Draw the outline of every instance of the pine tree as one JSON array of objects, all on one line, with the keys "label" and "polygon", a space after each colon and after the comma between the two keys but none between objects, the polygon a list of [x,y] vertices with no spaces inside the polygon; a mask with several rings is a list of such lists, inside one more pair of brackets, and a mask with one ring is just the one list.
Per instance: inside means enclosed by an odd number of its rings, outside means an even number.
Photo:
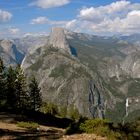
[{"label": "pine tree", "polygon": [[16,67],[16,79],[15,83],[16,87],[16,91],[17,103],[16,101],[17,108],[22,109],[26,109],[28,105],[28,100],[27,89],[26,78],[23,71],[19,65]]},{"label": "pine tree", "polygon": [[7,87],[6,91],[7,97],[7,103],[9,107],[15,108],[16,106],[15,105],[17,104],[15,104],[17,100],[16,89],[16,71],[10,66],[7,71],[7,78],[6,83]]},{"label": "pine tree", "polygon": [[31,79],[31,81],[29,85],[29,92],[30,96],[31,108],[32,109],[35,111],[39,110],[40,107],[42,102],[41,98],[41,94],[40,89],[38,86],[38,83],[35,77],[33,76]]},{"label": "pine tree", "polygon": [[1,58],[0,59],[0,106],[4,100],[5,102],[6,96],[6,92],[5,94],[6,87],[6,83],[5,85],[6,81],[5,68],[3,62]]}]

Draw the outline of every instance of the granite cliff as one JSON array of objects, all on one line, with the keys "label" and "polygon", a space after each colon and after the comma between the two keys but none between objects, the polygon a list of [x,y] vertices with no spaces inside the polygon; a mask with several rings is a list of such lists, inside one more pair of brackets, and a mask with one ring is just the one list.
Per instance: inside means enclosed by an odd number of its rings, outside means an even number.
[{"label": "granite cliff", "polygon": [[[76,110],[83,116],[91,118],[95,117],[100,118],[107,118],[113,121],[121,122],[135,119],[135,118],[140,116],[140,96],[139,94],[140,90],[139,86],[140,82],[140,70],[139,72],[140,64],[140,59],[139,50],[140,52],[139,36],[135,35],[130,37],[131,36],[119,37],[108,37],[91,35],[80,33],[70,32],[65,29],[61,28],[53,28],[49,36],[38,37],[35,39],[27,37],[19,40],[14,43],[17,48],[26,56],[21,60],[22,66],[27,76],[34,74],[36,76],[39,82],[39,86],[41,87],[42,95],[43,100],[57,105],[60,110],[65,110],[66,116],[70,116],[71,110]],[[19,49],[21,45],[24,49]],[[6,55],[6,48],[4,52],[4,55]],[[4,51],[0,51],[2,55]],[[11,56],[11,52],[8,56]]]}]

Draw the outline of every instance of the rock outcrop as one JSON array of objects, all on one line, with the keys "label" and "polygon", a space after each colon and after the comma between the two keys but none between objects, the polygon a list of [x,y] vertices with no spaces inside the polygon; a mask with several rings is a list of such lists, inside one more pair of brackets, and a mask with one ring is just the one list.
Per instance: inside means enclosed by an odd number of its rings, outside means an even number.
[{"label": "rock outcrop", "polygon": [[[23,66],[24,69],[26,67],[25,71],[27,75],[31,75],[32,74],[36,75],[37,78],[39,82],[39,86],[41,87],[42,96],[44,101],[56,104],[61,111],[66,110],[66,115],[69,116],[71,115],[71,110],[78,110],[79,113],[84,116],[89,118],[96,117],[102,118],[104,114],[98,113],[103,111],[103,108],[98,108],[94,110],[94,113],[89,110],[90,107],[94,105],[94,103],[92,104],[89,99],[89,92],[91,89],[89,82],[92,79],[94,79],[94,77],[88,70],[88,68],[82,65],[77,58],[72,57],[71,55],[63,52],[58,49],[46,46],[45,46],[43,47],[42,47],[39,54],[37,56],[36,53],[26,57],[24,62],[22,66]],[[99,88],[98,90],[98,86],[93,83],[96,88],[92,89],[94,92],[94,100],[99,99],[99,96],[103,94],[103,93]],[[104,106],[104,102],[100,103],[99,104],[100,105]],[[31,63],[32,62],[30,65],[29,61],[29,59]],[[97,105],[94,106],[97,107],[98,105],[97,103]]]},{"label": "rock outcrop", "polygon": [[65,51],[69,53],[70,54],[71,54],[70,47],[68,42],[66,38],[66,36],[64,32],[64,29],[62,28],[54,27],[56,28],[52,28],[52,29],[49,40],[50,42],[49,41],[50,45],[51,45],[55,48],[57,48],[63,51]]},{"label": "rock outcrop", "polygon": [[5,40],[1,40],[0,43],[0,56],[3,60],[6,66],[12,65],[21,64],[22,61],[24,57],[24,54],[18,49],[17,49],[16,45],[15,45],[13,40],[3,39]]}]

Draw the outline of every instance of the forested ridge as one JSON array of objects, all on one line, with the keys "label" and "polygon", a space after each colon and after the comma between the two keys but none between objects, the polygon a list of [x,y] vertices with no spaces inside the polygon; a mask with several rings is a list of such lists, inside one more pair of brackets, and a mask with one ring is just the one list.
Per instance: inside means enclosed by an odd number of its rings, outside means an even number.
[{"label": "forested ridge", "polygon": [[38,84],[36,78],[33,76],[30,77],[30,80],[28,84],[27,83],[26,77],[23,71],[20,66],[21,65],[18,65],[15,67],[10,66],[9,68],[6,68],[3,63],[2,59],[0,59],[0,107],[2,108],[22,110],[32,110],[36,111],[39,110],[40,107],[42,102],[41,98],[41,94],[40,89],[38,86]]}]

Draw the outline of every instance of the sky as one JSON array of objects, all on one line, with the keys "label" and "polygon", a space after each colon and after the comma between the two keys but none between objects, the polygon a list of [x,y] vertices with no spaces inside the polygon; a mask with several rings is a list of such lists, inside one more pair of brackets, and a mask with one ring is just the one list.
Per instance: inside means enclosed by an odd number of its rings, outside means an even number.
[{"label": "sky", "polygon": [[0,38],[9,37],[20,37],[24,35],[32,34],[36,35],[37,34],[48,34],[52,27],[63,27],[69,30],[76,32],[80,32],[99,35],[127,35],[136,33],[140,33],[140,0],[0,0]]}]

